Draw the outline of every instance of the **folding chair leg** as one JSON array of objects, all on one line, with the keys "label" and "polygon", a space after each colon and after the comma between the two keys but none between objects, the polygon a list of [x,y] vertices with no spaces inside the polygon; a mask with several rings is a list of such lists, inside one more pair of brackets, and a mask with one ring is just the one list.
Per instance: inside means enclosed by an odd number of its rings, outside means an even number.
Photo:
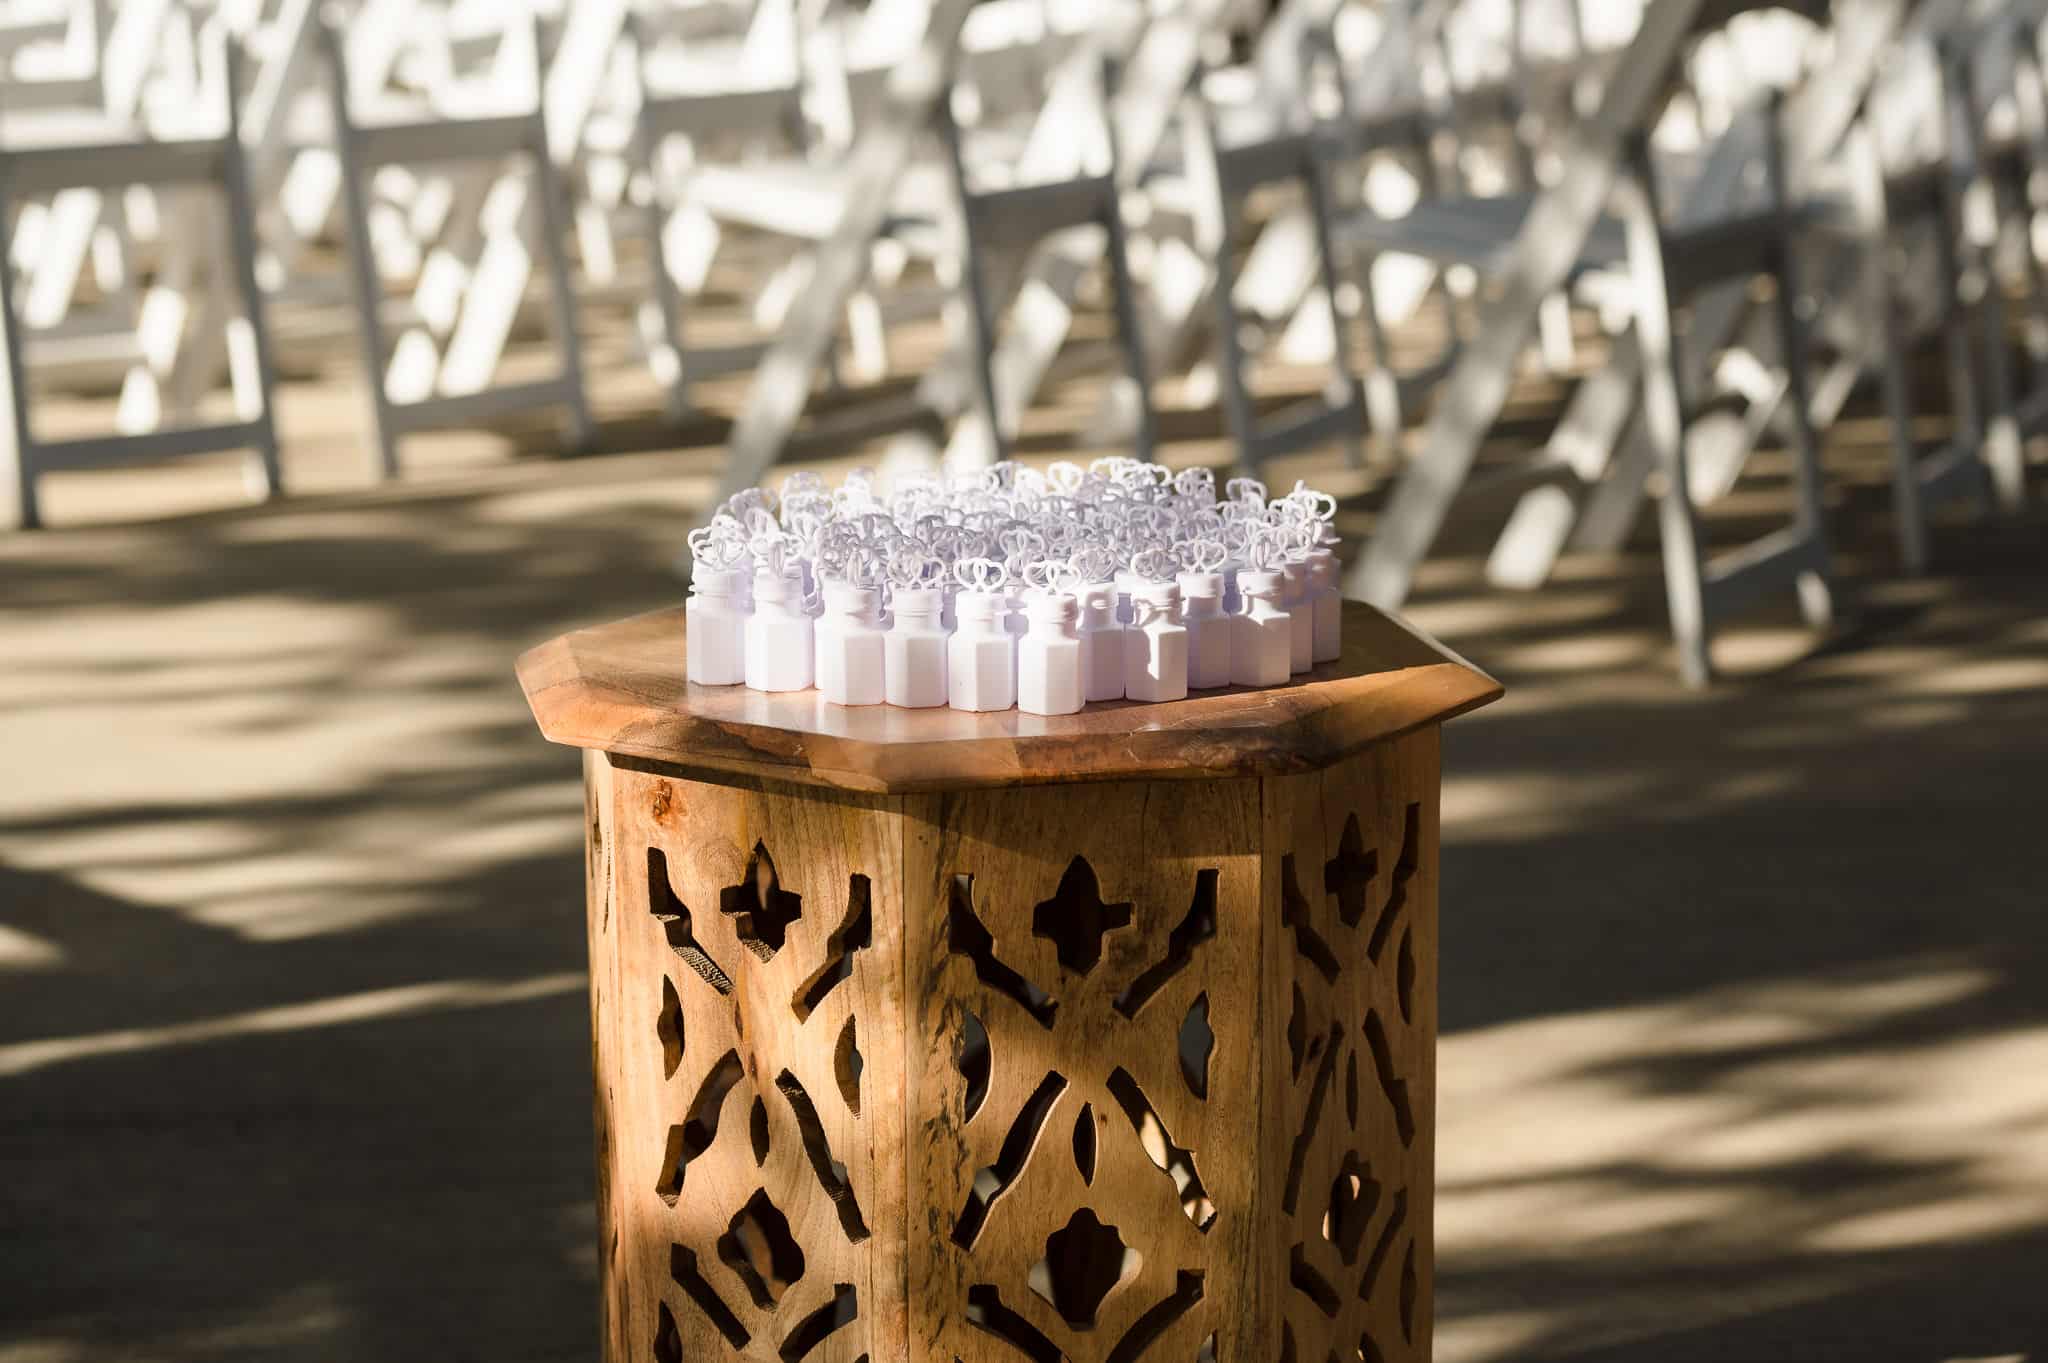
[{"label": "folding chair leg", "polygon": [[[1362,411],[1365,405],[1365,388],[1351,366],[1350,321],[1339,301],[1340,273],[1331,228],[1331,197],[1326,165],[1317,158],[1305,179],[1305,189],[1315,232],[1319,269],[1331,333],[1333,383],[1349,390],[1340,398],[1333,394],[1332,401],[1348,399],[1358,403]],[[1344,444],[1347,464],[1354,469],[1364,467],[1363,433],[1355,427],[1347,434]]]},{"label": "folding chair leg", "polygon": [[379,471],[386,478],[399,474],[395,425],[386,386],[386,351],[380,316],[382,291],[368,219],[365,179],[356,133],[348,116],[347,76],[338,33],[323,24],[320,37],[328,60],[329,96],[341,173],[341,205],[346,228],[347,250],[358,317],[358,336],[370,424],[370,436]]},{"label": "folding chair leg", "polygon": [[1399,380],[1395,367],[1394,358],[1372,278],[1376,257],[1367,254],[1354,272],[1360,293],[1360,308],[1369,352],[1368,365],[1362,379],[1368,423],[1376,457],[1391,468],[1398,464],[1404,423]]},{"label": "folding chair leg", "polygon": [[1887,418],[1892,430],[1892,476],[1897,527],[1902,564],[1909,575],[1923,575],[1928,568],[1929,550],[1925,508],[1918,473],[1918,445],[1912,431],[1912,408],[1903,345],[1884,338],[1900,335],[1881,252],[1869,272],[1872,277],[1873,315],[1885,323],[1876,344],[1881,354],[1880,378]]},{"label": "folding chair leg", "polygon": [[[254,366],[254,419],[258,424],[258,447],[256,453],[264,494],[270,498],[281,494],[284,488],[275,423],[275,369],[263,295],[256,273],[257,246],[254,211],[236,101],[232,97],[227,100],[229,115],[227,148],[224,159],[224,186],[237,285],[242,295],[244,319]],[[240,64],[239,44],[229,43],[227,51],[228,89],[239,88],[235,77]]]},{"label": "folding chair leg", "polygon": [[1634,322],[1642,369],[1641,421],[1648,450],[1666,485],[1658,501],[1660,542],[1669,614],[1681,676],[1687,686],[1706,686],[1712,679],[1709,628],[1705,601],[1704,566],[1686,462],[1681,370],[1672,321],[1672,304],[1665,277],[1657,211],[1649,182],[1639,174],[1619,177],[1614,190],[1628,235],[1630,270],[1637,295]]},{"label": "folding chair leg", "polygon": [[561,374],[565,384],[569,440],[574,449],[585,452],[595,444],[595,430],[585,389],[575,293],[567,259],[565,239],[570,226],[559,171],[545,149],[547,145],[544,123],[540,131],[534,170],[538,233],[551,288],[553,332],[561,355]]},{"label": "folding chair leg", "polygon": [[1246,387],[1245,371],[1247,366],[1236,299],[1239,275],[1230,245],[1236,217],[1228,197],[1219,191],[1223,225],[1216,251],[1214,294],[1218,330],[1219,374],[1222,401],[1228,426],[1239,434],[1237,468],[1241,475],[1255,478],[1259,469],[1251,453],[1255,411]]},{"label": "folding chair leg", "polygon": [[657,143],[647,122],[645,100],[636,121],[637,159],[648,170],[651,183],[641,215],[652,277],[653,309],[652,324],[642,323],[643,343],[649,354],[651,368],[664,388],[667,413],[672,421],[681,422],[688,413],[688,373],[683,339],[682,300],[672,272],[665,240],[667,209],[659,189],[660,177],[655,168]]},{"label": "folding chair leg", "polygon": [[959,459],[971,459],[977,448],[969,429],[978,421],[984,426],[980,446],[989,465],[1008,459],[1008,447],[994,369],[998,331],[993,294],[986,276],[984,254],[977,237],[958,127],[942,99],[935,110],[939,129],[945,148],[958,214],[961,283],[967,295],[969,331],[978,409],[965,414],[954,437],[954,452]]},{"label": "folding chair leg", "polygon": [[1134,433],[1134,452],[1138,458],[1151,461],[1156,448],[1156,432],[1149,387],[1149,374],[1144,348],[1142,326],[1137,305],[1137,287],[1129,266],[1127,233],[1121,214],[1112,202],[1104,224],[1108,236],[1107,257],[1114,306],[1129,379],[1136,386],[1136,427]]},{"label": "folding chair leg", "polygon": [[2027,158],[2017,182],[2008,186],[2011,197],[2009,220],[2016,224],[2013,244],[2021,258],[2029,284],[2028,342],[2035,391],[2048,391],[2048,278],[2031,237],[2034,221],[2041,208],[2038,182],[2048,169],[2048,86],[2044,86],[2043,68],[2034,47],[2043,29],[2019,24],[2014,34],[2014,64],[2012,94],[2017,121]]},{"label": "folding chair leg", "polygon": [[15,297],[14,270],[10,268],[12,209],[5,191],[5,178],[0,176],[0,349],[4,349],[5,366],[0,368],[0,382],[5,384],[7,404],[5,437],[0,439],[0,461],[9,465],[6,493],[11,493],[12,508],[0,501],[0,524],[31,530],[40,525],[35,479],[33,439],[30,430],[22,340],[24,332]]},{"label": "folding chair leg", "polygon": [[1983,366],[1986,418],[1983,434],[1983,453],[1995,499],[2003,511],[2019,511],[2025,500],[2024,456],[2014,404],[2009,336],[2003,288],[1997,277],[1993,250],[1988,247],[1978,252],[1978,271],[1984,292],[1978,309],[1982,324]]},{"label": "folding chair leg", "polygon": [[2024,503],[2024,458],[2013,400],[2003,291],[1996,270],[1997,195],[1982,154],[1977,101],[1969,52],[1959,46],[1944,52],[1946,90],[1953,133],[1960,141],[1949,150],[1976,170],[1970,182],[1948,196],[1949,229],[1968,253],[1964,262],[1976,277],[1982,291],[1973,308],[1981,325],[1983,396],[1982,458],[1990,473],[1993,491],[2002,509],[2015,511]]},{"label": "folding chair leg", "polygon": [[[1959,290],[1964,263],[1957,243],[1962,228],[1960,214],[1950,204],[1945,212],[1937,234],[1938,267],[1942,290],[1942,329],[1951,412],[1949,440],[1953,450],[1981,449],[1984,441],[1984,421],[1981,408],[1973,332],[1974,311],[1966,305]],[[1989,510],[1989,487],[1979,484],[1980,509]]]},{"label": "folding chair leg", "polygon": [[[1790,430],[1794,458],[1797,507],[1795,525],[1801,534],[1817,546],[1816,562],[1827,562],[1824,487],[1819,438],[1813,426],[1805,328],[1798,317],[1799,282],[1789,228],[1780,227],[1773,314],[1786,375],[1786,390],[1781,405]],[[1815,629],[1827,628],[1833,617],[1832,587],[1825,572],[1815,570],[1799,573],[1794,583],[1804,620]]]}]

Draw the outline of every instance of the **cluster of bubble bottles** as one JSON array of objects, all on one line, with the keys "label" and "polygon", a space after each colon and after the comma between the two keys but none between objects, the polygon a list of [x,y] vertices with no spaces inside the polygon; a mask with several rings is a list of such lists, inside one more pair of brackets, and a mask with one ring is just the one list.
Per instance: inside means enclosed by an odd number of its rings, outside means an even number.
[{"label": "cluster of bubble bottles", "polygon": [[855,470],[835,489],[813,472],[793,473],[775,496],[758,487],[736,494],[688,538],[694,566],[686,616],[687,678],[693,684],[781,692],[817,691],[826,703],[1065,715],[1103,701],[1176,702],[1192,691],[1277,686],[1341,655],[1335,498],[1301,484],[1276,498],[1255,478],[1231,478],[1219,494],[1213,472],[1108,456],[1086,467],[1063,461],[1041,470],[1010,461],[952,476],[922,472],[895,479],[885,496],[868,470]]}]

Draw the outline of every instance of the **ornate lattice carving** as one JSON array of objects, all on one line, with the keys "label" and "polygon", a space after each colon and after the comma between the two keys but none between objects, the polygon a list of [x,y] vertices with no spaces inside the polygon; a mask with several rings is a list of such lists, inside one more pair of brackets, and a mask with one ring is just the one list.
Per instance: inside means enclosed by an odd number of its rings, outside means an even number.
[{"label": "ornate lattice carving", "polygon": [[1267,1129],[1289,1137],[1278,1211],[1285,1219],[1281,1360],[1310,1363],[1332,1360],[1426,1360],[1431,1159],[1428,1139],[1434,1016],[1417,1016],[1417,976],[1434,947],[1433,901],[1418,898],[1417,874],[1426,863],[1424,804],[1410,768],[1388,755],[1370,756],[1326,773],[1283,782],[1271,803],[1286,840],[1277,851],[1276,938],[1291,961],[1271,963],[1288,979],[1285,1033],[1278,1047],[1284,1063],[1268,1073],[1268,1093],[1278,1121]]},{"label": "ornate lattice carving", "polygon": [[[645,990],[644,1062],[627,1077],[667,1119],[639,1157],[620,1150],[620,1197],[632,1224],[656,1223],[640,1290],[652,1294],[636,1356],[753,1363],[849,1363],[877,1352],[870,1339],[878,1328],[901,1337],[901,1063],[872,1072],[862,1044],[900,1042],[899,921],[877,912],[878,885],[896,886],[883,809],[815,807],[792,797],[622,775],[620,804],[634,816],[643,876],[626,875],[618,901],[641,911],[620,942],[622,957],[644,940],[649,980],[620,978],[621,990]],[[886,1254],[873,1253],[877,1214],[891,1235]],[[876,1102],[892,1121],[875,1121]]]},{"label": "ornate lattice carving", "polygon": [[[1189,787],[1183,802],[1147,802],[1141,789],[1111,787],[1026,805],[1030,792],[993,792],[946,802],[943,834],[920,867],[933,889],[919,958],[924,1017],[944,1052],[924,1066],[916,1104],[926,1123],[913,1189],[928,1187],[936,1244],[911,1243],[914,1278],[967,1307],[914,1318],[911,1358],[936,1362],[1177,1363],[1194,1359],[1220,1329],[1235,1340],[1249,1323],[1244,1270],[1253,1239],[1251,1152],[1256,1138],[1256,1100],[1248,1082],[1259,999],[1246,966],[1257,954],[1256,784]],[[1020,844],[1013,831],[1028,816],[1032,840]]]},{"label": "ornate lattice carving", "polygon": [[609,1363],[1313,1363],[1420,1363],[1429,1350],[1435,927],[1433,735],[1421,735],[1315,775],[867,799],[687,782],[614,769],[597,810],[607,857],[591,920]]}]

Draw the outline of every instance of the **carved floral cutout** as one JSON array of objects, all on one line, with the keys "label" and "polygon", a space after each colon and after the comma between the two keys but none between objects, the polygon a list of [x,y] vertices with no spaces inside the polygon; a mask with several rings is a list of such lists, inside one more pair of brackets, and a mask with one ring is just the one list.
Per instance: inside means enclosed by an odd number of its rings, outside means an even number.
[{"label": "carved floral cutout", "polygon": [[1030,1273],[1031,1287],[1056,1310],[1070,1328],[1083,1331],[1094,1329],[1101,1304],[1114,1290],[1137,1275],[1142,1257],[1126,1245],[1115,1226],[1101,1222],[1089,1207],[1077,1210],[1064,1227],[1047,1238],[1044,1258]]},{"label": "carved floral cutout", "polygon": [[1206,1100],[1208,1096],[1208,1071],[1215,1044],[1215,1037],[1208,1020],[1209,1012],[1208,995],[1205,991],[1189,1006],[1178,1035],[1178,1051],[1183,1079],[1189,1090],[1195,1097]]},{"label": "carved floral cutout", "polygon": [[1077,975],[1086,976],[1100,963],[1104,934],[1130,926],[1133,906],[1130,902],[1103,903],[1096,874],[1085,858],[1075,856],[1069,864],[1052,898],[1035,905],[1032,921],[1032,935],[1054,942],[1061,967]]},{"label": "carved floral cutout", "polygon": [[854,953],[870,948],[873,938],[871,884],[867,875],[853,874],[849,881],[848,901],[842,923],[828,938],[826,960],[807,979],[792,1002],[792,1008],[799,1021],[807,1019],[837,986],[852,976]]},{"label": "carved floral cutout", "polygon": [[[1398,849],[1369,847],[1367,819],[1347,812],[1323,870],[1320,902],[1301,892],[1292,855],[1282,857],[1279,920],[1297,962],[1286,1034],[1295,1134],[1282,1193],[1282,1210],[1297,1226],[1288,1259],[1289,1315],[1281,1331],[1280,1363],[1319,1363],[1325,1349],[1372,1363],[1384,1363],[1390,1318],[1411,1345],[1420,1286],[1408,1187],[1383,1184],[1352,1142],[1364,1138],[1367,1150],[1408,1149],[1418,1140],[1417,1117],[1390,1020],[1405,1028],[1414,1024],[1418,961],[1410,913],[1411,885],[1421,866],[1421,805],[1403,807]],[[1391,873],[1380,877],[1386,850],[1394,850]]]},{"label": "carved floral cutout", "polygon": [[858,1319],[858,1296],[853,1284],[834,1284],[831,1296],[822,1304],[796,1322],[778,1347],[778,1355],[783,1363],[801,1363],[829,1337]]},{"label": "carved floral cutout", "polygon": [[683,1058],[685,1035],[681,1003],[671,981],[664,975],[662,981],[662,1003],[657,1019],[657,1036],[661,1043],[663,1058],[663,1078],[672,1079]]},{"label": "carved floral cutout", "polygon": [[1337,855],[1326,864],[1324,871],[1324,888],[1336,903],[1340,922],[1347,928],[1355,927],[1364,914],[1369,889],[1377,871],[1377,851],[1364,849],[1358,816],[1354,811],[1347,816]]},{"label": "carved floral cutout", "polygon": [[720,995],[730,995],[734,989],[730,975],[704,951],[695,938],[691,911],[675,893],[669,878],[666,856],[660,848],[649,847],[647,876],[650,915],[661,923],[670,949]]},{"label": "carved floral cutout", "polygon": [[992,1206],[1020,1177],[1059,1098],[1067,1086],[1065,1076],[1050,1071],[1024,1103],[1010,1127],[995,1163],[980,1170],[972,1181],[966,1206],[957,1218],[951,1239],[962,1249],[973,1249]]},{"label": "carved floral cutout", "polygon": [[720,891],[720,911],[735,920],[735,935],[761,960],[771,959],[785,944],[788,926],[801,916],[801,897],[782,888],[773,860],[764,844],[757,841],[739,883]]},{"label": "carved floral cutout", "polygon": [[790,1232],[788,1220],[763,1189],[758,1189],[741,1209],[735,1213],[717,1244],[718,1258],[740,1278],[758,1309],[774,1309],[787,1289],[801,1280],[805,1269],[804,1254]]},{"label": "carved floral cutout", "polygon": [[1169,935],[1167,950],[1159,962],[1139,976],[1117,996],[1114,1006],[1126,1019],[1135,1019],[1147,1003],[1173,979],[1192,963],[1197,947],[1215,937],[1217,929],[1217,889],[1219,873],[1216,869],[1203,869],[1197,873],[1194,897],[1187,914]]},{"label": "carved floral cutout", "polygon": [[973,876],[964,873],[953,878],[949,902],[948,947],[953,954],[967,956],[973,963],[976,975],[983,984],[1019,1004],[1041,1027],[1052,1028],[1058,1003],[995,954],[993,935],[973,909]]},{"label": "carved floral cutout", "polygon": [[[661,1002],[652,1023],[677,1116],[667,1135],[654,1191],[677,1211],[665,1299],[657,1304],[651,1350],[658,1363],[730,1357],[715,1342],[747,1357],[814,1363],[826,1356],[869,1360],[860,1346],[831,1352],[860,1317],[858,1297],[845,1250],[871,1238],[846,1158],[871,1159],[864,1140],[854,1149],[834,1148],[863,1111],[860,1013],[863,960],[875,942],[877,908],[869,875],[850,873],[843,908],[829,934],[803,929],[802,877],[786,873],[760,840],[742,865],[737,849],[718,837],[698,841],[688,878],[660,847],[648,848],[648,907],[672,953],[691,967],[662,982]],[[695,887],[736,880],[716,892],[719,915],[695,914],[679,892],[685,881]],[[779,997],[790,1004],[785,1024],[759,1025],[762,1006]],[[726,1191],[742,1168],[756,1180]],[[841,1245],[820,1241],[820,1225]],[[724,1201],[752,1188],[743,1203]]]}]

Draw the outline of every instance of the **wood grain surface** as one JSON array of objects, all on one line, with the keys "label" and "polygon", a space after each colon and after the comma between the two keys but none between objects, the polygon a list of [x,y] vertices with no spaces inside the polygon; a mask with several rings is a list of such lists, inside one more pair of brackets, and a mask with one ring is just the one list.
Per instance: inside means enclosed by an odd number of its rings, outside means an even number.
[{"label": "wood grain surface", "polygon": [[736,687],[698,687],[685,681],[684,611],[655,612],[560,636],[521,657],[518,676],[543,733],[554,742],[611,753],[620,763],[685,775],[740,774],[879,794],[1127,778],[1164,779],[1311,771],[1389,739],[1489,703],[1502,693],[1497,682],[1433,640],[1370,606],[1346,602],[1343,657],[1275,689],[1224,689],[1165,704],[1105,702],[1062,717],[829,705],[815,691],[773,695]]},{"label": "wood grain surface", "polygon": [[601,1255],[606,1363],[932,1363],[1427,1360],[1431,1342],[1438,732],[1432,725],[1317,771],[1188,783],[1143,780],[883,796],[736,776],[698,782],[585,757]]},{"label": "wood grain surface", "polygon": [[[920,1135],[912,1152],[910,1273],[921,1308],[912,1314],[909,1363],[1012,1363],[1019,1358],[1196,1360],[1267,1358],[1270,1282],[1252,1269],[1260,1239],[1257,1072],[1259,1021],[1259,781],[1241,778],[1199,784],[1105,783],[1071,791],[984,791],[909,798],[905,885],[915,1034],[932,1040],[912,1055],[909,1090]],[[971,1063],[962,1042],[985,1036],[985,1053]]]},{"label": "wood grain surface", "polygon": [[830,791],[683,782],[632,771],[592,772],[611,783],[609,893],[592,892],[592,983],[597,1034],[601,1233],[608,1361],[731,1359],[833,1363],[900,1358],[905,1327],[905,1128],[899,802]]},{"label": "wood grain surface", "polygon": [[1278,929],[1260,970],[1266,1024],[1261,1031],[1262,1184],[1272,1196],[1273,1214],[1265,1219],[1264,1273],[1286,1285],[1277,1313],[1278,1359],[1314,1363],[1330,1358],[1427,1363],[1432,1351],[1439,732],[1433,729],[1381,746],[1325,771],[1264,781],[1264,922]]}]

